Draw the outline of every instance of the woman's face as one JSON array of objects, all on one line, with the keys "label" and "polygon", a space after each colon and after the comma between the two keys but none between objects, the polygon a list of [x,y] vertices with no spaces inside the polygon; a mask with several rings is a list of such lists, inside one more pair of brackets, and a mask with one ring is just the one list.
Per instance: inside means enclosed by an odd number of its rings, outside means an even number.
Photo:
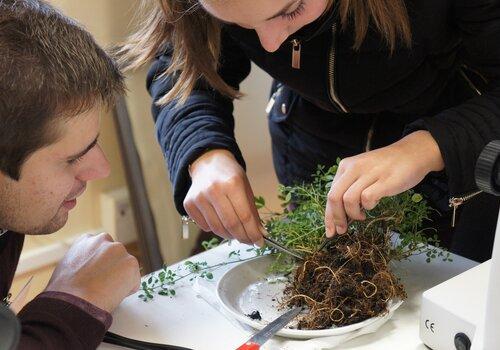
[{"label": "woman's face", "polygon": [[330,0],[200,0],[201,5],[211,14],[215,17],[225,22],[238,25],[245,28],[255,30],[264,49],[269,52],[275,52],[287,38],[304,26],[314,21],[322,15],[330,2]]}]

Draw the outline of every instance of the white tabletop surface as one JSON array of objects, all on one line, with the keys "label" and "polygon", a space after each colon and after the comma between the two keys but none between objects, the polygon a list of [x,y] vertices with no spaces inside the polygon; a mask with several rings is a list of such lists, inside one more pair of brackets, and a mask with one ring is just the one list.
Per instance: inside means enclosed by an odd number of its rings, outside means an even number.
[{"label": "white tabletop surface", "polygon": [[[198,350],[235,349],[248,339],[251,333],[228,319],[196,294],[193,288],[193,282],[185,281],[177,287],[176,297],[155,296],[154,300],[146,303],[137,298],[138,293],[127,298],[113,314],[114,321],[110,331],[131,338],[157,343],[176,345]],[[453,262],[444,262],[437,260],[426,264],[424,256],[413,257],[411,261],[400,262],[397,266],[397,272],[405,286],[408,294],[408,298],[389,321],[375,333],[362,336],[336,348],[340,349],[385,350],[391,349],[406,350],[423,350],[427,349],[419,339],[419,322],[421,298],[422,292],[476,265],[476,263],[461,257],[453,255]],[[188,259],[192,261],[205,261],[211,264],[227,260],[229,252],[240,249],[243,255],[248,246],[233,243],[230,247],[226,244]],[[115,350],[124,348],[102,343],[99,350]],[[216,283],[227,267],[224,267],[214,272],[214,281],[209,283]]]}]

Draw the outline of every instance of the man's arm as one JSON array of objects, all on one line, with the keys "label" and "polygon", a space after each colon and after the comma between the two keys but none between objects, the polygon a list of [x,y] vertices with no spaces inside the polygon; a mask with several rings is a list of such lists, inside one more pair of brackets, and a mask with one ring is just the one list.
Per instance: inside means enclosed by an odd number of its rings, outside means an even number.
[{"label": "man's arm", "polygon": [[122,243],[114,242],[108,234],[102,234],[95,236],[86,235],[79,239],[70,249],[56,268],[45,291],[24,307],[19,314],[22,328],[19,350],[41,349],[54,350],[64,349],[79,350],[95,349],[101,342],[105,333],[112,323],[111,313],[125,297],[138,290],[140,281],[139,265],[136,259],[128,254]]},{"label": "man's arm", "polygon": [[24,307],[18,315],[22,326],[22,330],[18,350],[45,349],[73,349],[78,350],[95,349],[101,342],[105,333],[111,324],[112,318],[109,313],[81,299],[69,294],[58,292],[44,292],[38,296]]}]

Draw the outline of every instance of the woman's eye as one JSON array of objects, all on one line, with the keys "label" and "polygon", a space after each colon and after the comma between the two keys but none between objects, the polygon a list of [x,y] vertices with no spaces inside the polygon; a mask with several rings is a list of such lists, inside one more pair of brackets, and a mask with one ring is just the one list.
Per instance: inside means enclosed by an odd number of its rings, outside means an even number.
[{"label": "woman's eye", "polygon": [[296,9],[289,13],[288,13],[281,15],[281,17],[288,20],[292,20],[299,16],[303,13],[305,8],[305,4],[303,0],[298,4],[298,5]]}]

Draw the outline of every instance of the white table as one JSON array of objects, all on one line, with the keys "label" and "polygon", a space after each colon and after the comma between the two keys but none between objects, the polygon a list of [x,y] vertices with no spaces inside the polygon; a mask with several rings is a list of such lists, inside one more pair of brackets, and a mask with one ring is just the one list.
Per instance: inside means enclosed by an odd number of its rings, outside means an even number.
[{"label": "white table", "polygon": [[[158,343],[171,344],[199,350],[212,350],[235,349],[249,337],[250,333],[229,320],[205,301],[197,296],[193,288],[192,282],[184,281],[177,289],[177,295],[173,298],[156,295],[153,301],[146,303],[142,301],[135,295],[128,297],[113,314],[114,320],[111,331],[131,338]],[[476,265],[473,261],[457,256],[453,256],[453,262],[436,261],[426,264],[424,256],[418,256],[409,261],[398,263],[397,270],[408,292],[408,298],[391,319],[376,332],[350,341],[337,349],[387,350],[391,349],[406,350],[422,350],[427,349],[419,340],[419,322],[421,295],[423,291],[452,277]],[[248,246],[233,243],[230,247],[226,244],[188,259],[192,261],[206,261],[211,264],[227,260],[229,252],[238,249],[243,253]],[[114,350],[123,348],[102,343],[99,350]],[[214,271],[214,282],[215,284],[227,267]]]}]

